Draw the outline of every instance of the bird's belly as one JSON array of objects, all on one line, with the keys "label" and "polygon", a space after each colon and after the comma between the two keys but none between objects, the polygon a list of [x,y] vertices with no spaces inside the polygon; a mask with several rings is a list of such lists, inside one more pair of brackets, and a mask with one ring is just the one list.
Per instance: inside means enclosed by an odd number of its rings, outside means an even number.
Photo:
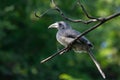
[{"label": "bird's belly", "polygon": [[75,44],[73,46],[73,50],[76,52],[82,53],[80,52],[86,52],[87,47],[85,46],[87,45],[79,44]]}]

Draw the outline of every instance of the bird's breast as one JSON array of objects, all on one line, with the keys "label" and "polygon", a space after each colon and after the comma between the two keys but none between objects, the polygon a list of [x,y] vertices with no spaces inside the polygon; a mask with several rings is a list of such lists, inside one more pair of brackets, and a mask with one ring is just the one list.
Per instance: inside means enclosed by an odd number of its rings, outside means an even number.
[{"label": "bird's breast", "polygon": [[57,34],[56,37],[58,42],[64,46],[66,46],[75,39],[65,37],[65,36]]}]

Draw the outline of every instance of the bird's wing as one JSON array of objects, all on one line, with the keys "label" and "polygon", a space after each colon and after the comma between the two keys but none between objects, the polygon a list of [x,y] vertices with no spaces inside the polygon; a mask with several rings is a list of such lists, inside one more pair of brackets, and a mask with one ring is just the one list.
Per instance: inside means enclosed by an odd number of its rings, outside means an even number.
[{"label": "bird's wing", "polygon": [[[79,35],[81,34],[77,31],[73,30],[66,30],[65,35],[66,33],[65,37],[74,39]],[[93,46],[89,40],[83,36],[76,41],[76,42],[81,44],[85,44],[89,46],[89,47],[93,47]]]}]

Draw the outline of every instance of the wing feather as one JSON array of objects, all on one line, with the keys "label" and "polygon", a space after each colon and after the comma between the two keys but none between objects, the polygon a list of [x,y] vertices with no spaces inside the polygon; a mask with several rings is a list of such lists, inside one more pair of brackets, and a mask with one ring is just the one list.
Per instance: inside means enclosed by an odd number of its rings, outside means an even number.
[{"label": "wing feather", "polygon": [[[74,39],[79,35],[81,34],[77,31],[73,30],[70,30],[66,31],[65,35],[66,33],[65,37]],[[80,44],[84,44],[90,46],[88,47],[93,47],[93,46],[89,40],[83,36],[76,41],[76,42]],[[68,33],[69,33],[69,34],[68,35]]]}]

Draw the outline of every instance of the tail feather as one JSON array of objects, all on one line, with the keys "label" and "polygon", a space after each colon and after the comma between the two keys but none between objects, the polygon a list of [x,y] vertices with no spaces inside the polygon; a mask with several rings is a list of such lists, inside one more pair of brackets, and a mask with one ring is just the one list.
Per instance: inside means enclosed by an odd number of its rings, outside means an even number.
[{"label": "tail feather", "polygon": [[95,64],[100,73],[105,80],[106,77],[104,73],[101,68],[96,59],[91,51],[92,50],[88,50],[88,53],[91,58]]}]

